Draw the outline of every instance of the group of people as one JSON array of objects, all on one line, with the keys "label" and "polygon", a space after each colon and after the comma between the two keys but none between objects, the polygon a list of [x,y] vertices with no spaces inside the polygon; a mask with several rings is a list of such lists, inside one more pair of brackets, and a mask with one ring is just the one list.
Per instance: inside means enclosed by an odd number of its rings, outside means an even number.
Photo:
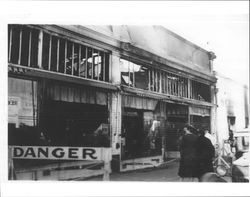
[{"label": "group of people", "polygon": [[183,129],[184,133],[179,142],[180,154],[180,162],[178,175],[181,177],[182,181],[193,181],[197,178],[200,180],[203,175],[209,172],[213,172],[213,159],[215,155],[215,149],[213,145],[212,140],[207,137],[206,133],[208,133],[208,130],[204,128],[205,129],[197,130],[193,128],[193,127],[189,125],[185,125]]}]

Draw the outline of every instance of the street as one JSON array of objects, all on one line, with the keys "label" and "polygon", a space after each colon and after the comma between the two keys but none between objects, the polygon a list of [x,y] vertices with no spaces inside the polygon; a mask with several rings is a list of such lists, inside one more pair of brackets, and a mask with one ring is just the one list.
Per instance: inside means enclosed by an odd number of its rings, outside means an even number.
[{"label": "street", "polygon": [[[179,182],[181,181],[179,176],[178,175],[178,171],[179,163],[178,161],[174,161],[169,163],[163,167],[159,168],[153,168],[141,170],[127,172],[119,173],[112,173],[110,176],[110,181],[139,181],[158,182]],[[102,181],[102,176],[97,176],[99,177],[88,178],[90,179],[84,179],[87,181]],[[231,182],[231,178],[229,177],[223,177],[227,182]],[[194,182],[198,182],[197,178]]]}]

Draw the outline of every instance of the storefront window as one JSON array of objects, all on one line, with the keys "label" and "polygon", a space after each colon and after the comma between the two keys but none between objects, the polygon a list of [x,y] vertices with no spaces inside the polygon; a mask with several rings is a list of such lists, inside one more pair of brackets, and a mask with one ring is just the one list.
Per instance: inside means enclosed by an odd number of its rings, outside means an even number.
[{"label": "storefront window", "polygon": [[39,141],[39,134],[37,124],[38,126],[37,111],[37,83],[36,81],[20,79],[10,78],[8,80],[8,114],[9,140],[9,144],[20,145],[30,145],[35,143]]},{"label": "storefront window", "polygon": [[[8,105],[9,145],[29,145],[42,146],[46,145],[51,146],[71,146],[94,147],[110,147],[109,118],[107,96],[106,92],[97,91],[90,88],[83,88],[79,86],[62,84],[51,81],[41,83],[39,89],[37,81],[14,78],[10,77],[8,83],[9,92],[8,95]],[[39,111],[38,110],[38,89],[42,90],[43,94],[41,96]]]},{"label": "storefront window", "polygon": [[92,147],[110,147],[110,139],[108,119],[108,114],[107,107],[105,106],[90,104],[75,103],[71,102],[53,101],[47,101],[44,105],[44,111],[41,118],[41,127],[50,145],[55,146],[69,146]]},{"label": "storefront window", "polygon": [[108,116],[109,116],[108,109],[107,94],[104,92],[71,84],[60,83],[53,81],[47,81],[45,88],[44,98],[40,115],[40,125],[44,133],[51,145],[69,146],[98,147],[110,147],[110,138]]}]

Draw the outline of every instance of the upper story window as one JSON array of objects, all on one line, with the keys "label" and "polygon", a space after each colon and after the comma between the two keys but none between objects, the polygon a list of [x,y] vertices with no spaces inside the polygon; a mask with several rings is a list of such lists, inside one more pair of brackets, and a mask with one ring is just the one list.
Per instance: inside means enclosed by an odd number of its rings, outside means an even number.
[{"label": "upper story window", "polygon": [[191,80],[190,83],[190,98],[192,99],[204,101],[211,102],[211,93],[210,86],[196,81]]},{"label": "upper story window", "polygon": [[153,68],[148,67],[141,65],[139,65],[123,59],[120,60],[121,72],[121,84],[142,89],[156,92],[169,94],[177,96],[186,97],[188,96],[187,92],[188,86],[188,80],[185,78],[168,72]]},{"label": "upper story window", "polygon": [[109,80],[109,58],[110,54],[106,51],[97,49],[80,43],[72,39],[63,37],[49,33],[39,29],[33,28],[23,25],[9,25],[8,30],[8,59],[9,63],[25,66],[33,68],[37,68],[48,71],[60,73],[73,76],[108,82]]},{"label": "upper story window", "polygon": [[[190,80],[188,78],[181,76],[165,71],[156,68],[148,67],[131,62],[124,59],[120,59],[121,77],[121,84],[124,85],[137,88],[151,91],[165,94],[172,95],[179,97],[187,98],[204,101],[209,102],[211,101],[210,95],[210,86],[196,81]],[[188,85],[190,82],[190,86]]]},{"label": "upper story window", "polygon": [[120,59],[121,73],[121,80],[122,84],[129,86],[147,90],[148,88],[149,77],[148,76],[148,71],[149,69],[145,67],[128,61],[123,59]]}]

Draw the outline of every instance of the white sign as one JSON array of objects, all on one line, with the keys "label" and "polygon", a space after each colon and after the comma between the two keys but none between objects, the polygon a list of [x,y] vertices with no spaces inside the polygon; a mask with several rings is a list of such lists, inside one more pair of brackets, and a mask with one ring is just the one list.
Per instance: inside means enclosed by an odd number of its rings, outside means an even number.
[{"label": "white sign", "polygon": [[14,123],[18,128],[18,120],[20,105],[20,101],[21,101],[19,97],[8,97],[8,122],[10,123]]},{"label": "white sign", "polygon": [[10,146],[11,156],[14,159],[41,159],[62,160],[95,160],[110,161],[111,159],[111,148],[105,148],[83,147],[51,147],[45,146]]}]

